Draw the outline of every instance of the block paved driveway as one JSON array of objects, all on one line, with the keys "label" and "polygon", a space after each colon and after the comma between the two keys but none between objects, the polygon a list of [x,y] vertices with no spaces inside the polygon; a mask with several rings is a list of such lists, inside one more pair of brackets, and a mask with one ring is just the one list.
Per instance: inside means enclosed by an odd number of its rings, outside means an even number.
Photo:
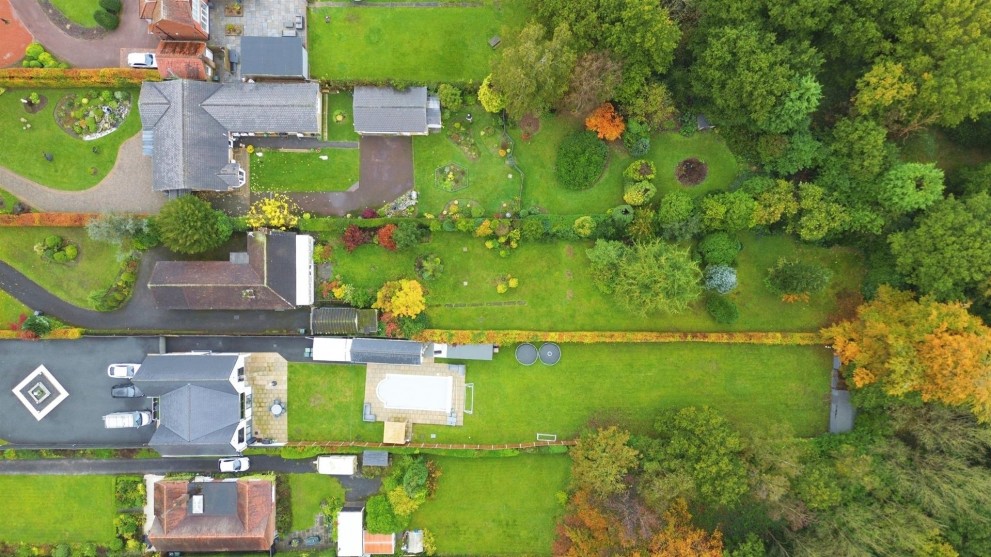
[{"label": "block paved driveway", "polygon": [[[123,429],[105,429],[101,416],[118,411],[151,410],[151,400],[146,398],[116,399],[110,396],[110,387],[123,381],[107,377],[106,368],[110,363],[141,362],[148,353],[158,353],[158,338],[95,339],[35,341],[0,340],[0,438],[14,444],[61,446],[137,447],[147,444],[154,431],[154,426]],[[44,365],[69,395],[46,416],[38,422],[11,390],[40,365]]]}]

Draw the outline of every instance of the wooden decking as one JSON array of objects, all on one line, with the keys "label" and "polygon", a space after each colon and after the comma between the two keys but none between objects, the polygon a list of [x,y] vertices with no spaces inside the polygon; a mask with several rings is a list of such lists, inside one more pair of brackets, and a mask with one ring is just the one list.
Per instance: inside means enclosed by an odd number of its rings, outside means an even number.
[{"label": "wooden decking", "polygon": [[[367,365],[364,402],[371,406],[371,413],[375,415],[375,421],[406,421],[412,424],[451,425],[463,426],[465,399],[465,376],[454,370],[447,364],[427,363],[417,366],[390,364],[377,364],[371,363]],[[452,412],[453,416],[440,411],[406,410],[386,408],[376,394],[377,385],[388,375],[435,376],[452,377]]]},{"label": "wooden decking", "polygon": [[274,416],[271,411],[272,404],[278,399],[285,406],[288,396],[288,380],[287,361],[277,353],[253,353],[247,357],[245,364],[245,376],[252,389],[252,420],[254,437],[268,439],[281,444],[288,442],[288,413],[293,410],[289,408],[280,416]]}]

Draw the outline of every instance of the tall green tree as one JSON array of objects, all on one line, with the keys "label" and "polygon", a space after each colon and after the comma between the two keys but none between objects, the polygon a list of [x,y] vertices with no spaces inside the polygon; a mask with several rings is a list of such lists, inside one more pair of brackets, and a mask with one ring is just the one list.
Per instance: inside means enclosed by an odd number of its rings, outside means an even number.
[{"label": "tall green tree", "polygon": [[494,61],[490,78],[495,91],[504,99],[507,115],[518,120],[529,112],[541,113],[560,100],[565,93],[577,59],[572,34],[567,24],[558,24],[550,40],[546,36],[546,30],[540,23],[529,23],[521,32],[514,44],[504,49]]},{"label": "tall green tree", "polygon": [[938,202],[918,219],[915,226],[911,229],[891,235],[888,240],[896,260],[897,269],[906,277],[907,281],[924,293],[931,294],[940,300],[963,299],[967,290],[984,285],[991,274],[991,195],[980,193],[964,200],[949,198]]},{"label": "tall green tree", "polygon": [[882,177],[879,183],[878,200],[885,209],[897,214],[906,213],[926,208],[942,198],[944,183],[944,172],[930,163],[903,163],[892,168]]},{"label": "tall green tree", "polygon": [[231,236],[233,229],[229,219],[224,213],[214,210],[209,203],[192,195],[186,195],[165,204],[155,220],[162,243],[172,251],[178,253],[195,254],[210,250],[226,242]]},{"label": "tall green tree", "polygon": [[585,489],[596,497],[603,498],[619,493],[628,488],[625,482],[625,476],[638,465],[638,451],[629,446],[630,434],[613,426],[583,433],[570,452],[572,460],[572,482],[576,489]]},{"label": "tall green tree", "polygon": [[652,312],[679,313],[687,309],[689,304],[698,299],[702,292],[701,285],[702,274],[696,262],[691,259],[687,250],[665,242],[654,241],[635,244],[620,262],[614,280],[614,295],[626,309],[639,315],[646,315]]}]

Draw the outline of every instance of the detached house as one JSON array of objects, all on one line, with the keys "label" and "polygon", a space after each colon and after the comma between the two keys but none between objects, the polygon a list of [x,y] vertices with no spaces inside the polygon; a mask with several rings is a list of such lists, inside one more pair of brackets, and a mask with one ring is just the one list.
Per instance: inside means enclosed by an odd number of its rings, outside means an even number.
[{"label": "detached house", "polygon": [[248,233],[247,252],[232,252],[228,261],[160,261],[155,264],[148,285],[157,306],[164,309],[191,310],[286,310],[312,305],[315,297],[315,285],[313,255],[314,237],[287,232],[261,230]]},{"label": "detached house", "polygon": [[262,479],[242,479],[235,481],[157,481],[151,493],[154,518],[148,533],[148,541],[158,553],[175,552],[238,552],[269,551],[276,538],[276,522],[275,487],[273,481]]},{"label": "detached house", "polygon": [[391,88],[359,86],[354,88],[353,99],[353,108],[354,130],[360,135],[383,136],[403,136],[424,135],[441,129],[441,111],[439,99],[427,93],[426,87],[412,87],[401,92]]},{"label": "detached house", "polygon": [[180,79],[170,81],[142,83],[139,100],[144,154],[153,158],[153,188],[174,198],[192,191],[224,192],[240,187],[246,182],[246,174],[236,159],[235,150],[239,137],[260,135],[293,136],[318,136],[321,130],[321,99],[318,83],[237,83],[223,84]]},{"label": "detached house", "polygon": [[165,354],[146,356],[132,380],[133,383],[144,396],[154,399],[158,425],[148,445],[163,456],[227,456],[237,454],[246,449],[252,433],[251,388],[245,380],[245,354]]},{"label": "detached house", "polygon": [[210,26],[209,19],[209,3],[205,0],[140,0],[140,18],[149,21],[148,32],[157,36],[164,40],[183,40],[206,41],[209,37]]}]

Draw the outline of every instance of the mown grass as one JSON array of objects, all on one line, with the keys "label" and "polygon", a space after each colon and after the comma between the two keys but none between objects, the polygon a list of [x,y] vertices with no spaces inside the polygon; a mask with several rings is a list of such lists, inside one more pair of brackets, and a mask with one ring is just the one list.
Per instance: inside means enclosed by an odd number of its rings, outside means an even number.
[{"label": "mown grass", "polygon": [[[374,291],[388,280],[415,276],[413,266],[418,254],[439,254],[446,269],[437,280],[425,283],[431,325],[436,328],[516,329],[559,331],[578,330],[733,331],[812,331],[830,322],[844,306],[840,303],[858,291],[863,270],[860,256],[853,250],[841,247],[825,248],[800,243],[788,236],[756,236],[748,233],[740,237],[744,248],[737,260],[739,287],[730,296],[740,308],[740,320],[731,325],[720,325],[710,318],[701,300],[684,313],[673,315],[654,313],[643,318],[623,309],[614,297],[600,292],[593,285],[585,252],[592,242],[525,242],[504,259],[493,250],[487,250],[481,240],[466,234],[437,232],[431,242],[403,252],[389,252],[376,245],[364,245],[348,255],[342,248],[334,249],[334,270],[345,282]],[[826,292],[812,296],[809,302],[785,303],[764,284],[767,271],[782,257],[820,262],[833,271],[833,278]],[[498,295],[496,283],[508,274],[519,279],[519,287]],[[512,301],[516,305],[494,305]]]},{"label": "mown grass", "polygon": [[30,309],[8,293],[4,291],[0,290],[0,327],[5,327],[10,324],[17,322],[21,314],[30,315]]},{"label": "mown grass", "polygon": [[565,456],[527,456],[499,459],[473,459],[435,458],[442,473],[434,498],[426,502],[413,516],[412,527],[427,529],[434,534],[438,555],[550,555],[555,532],[555,524],[565,510],[555,494],[566,489],[569,476],[570,460]]},{"label": "mown grass", "polygon": [[297,531],[309,529],[315,525],[315,516],[321,512],[321,503],[334,499],[344,502],[345,490],[338,480],[329,476],[317,474],[290,474],[289,478],[292,495],[292,530]]},{"label": "mown grass", "polygon": [[[83,228],[58,228],[36,227],[13,228],[3,227],[0,231],[0,259],[7,263],[56,296],[74,305],[91,308],[88,295],[97,290],[104,291],[112,285],[120,268],[116,258],[115,250],[111,245],[90,240]],[[62,264],[44,260],[34,252],[34,246],[50,235],[58,235],[79,246],[76,262]]]},{"label": "mown grass", "polygon": [[360,7],[311,9],[308,26],[311,73],[314,79],[347,80],[387,80],[427,82],[481,80],[489,71],[489,62],[494,53],[487,43],[492,36],[511,37],[523,24],[527,14],[525,0],[506,0],[473,7],[404,8],[374,8]]},{"label": "mown grass", "polygon": [[[789,424],[797,435],[812,436],[825,431],[828,415],[830,354],[819,347],[804,347],[673,343],[669,344],[626,344],[562,345],[563,359],[553,367],[538,363],[527,368],[514,359],[514,346],[504,346],[492,362],[468,361],[466,381],[475,386],[466,403],[469,410],[462,427],[417,425],[414,429],[414,442],[461,443],[513,443],[535,441],[537,433],[555,434],[562,439],[572,438],[591,420],[614,420],[640,432],[650,428],[661,411],[702,404],[716,408],[741,429],[760,428],[779,423]],[[312,424],[304,438],[296,436],[300,430],[290,422],[291,440],[381,440],[382,425],[361,423],[366,373],[361,367],[326,364],[290,364],[290,398],[296,390],[295,380],[309,385],[328,377],[326,391],[335,395],[302,395],[303,413],[297,401],[297,420]]]},{"label": "mown grass", "polygon": [[[318,150],[298,151],[260,150],[261,156],[254,155],[250,157],[251,187],[253,191],[288,192],[345,191],[359,180],[360,155],[358,149],[345,149],[327,148]],[[326,160],[319,158],[325,156]]]},{"label": "mown grass", "polygon": [[101,8],[97,0],[50,0],[51,3],[69,20],[85,27],[97,27],[98,25],[92,15]]},{"label": "mown grass", "polygon": [[[327,125],[328,133],[328,139],[331,141],[358,141],[360,136],[354,131],[353,112],[353,96],[351,91],[330,94],[328,98],[328,105],[327,109],[328,121]],[[345,118],[341,121],[336,121],[334,115],[336,111],[340,111]]]},{"label": "mown grass", "polygon": [[[53,112],[56,103],[65,95],[78,93],[86,90],[60,89],[14,89],[0,95],[0,143],[3,147],[0,151],[0,165],[26,178],[52,188],[73,191],[84,190],[100,182],[114,166],[121,144],[140,130],[140,121],[136,105],[138,90],[131,90],[132,109],[121,127],[107,136],[91,141],[85,141],[73,137],[63,131],[56,123]],[[34,90],[47,98],[48,104],[36,114],[28,114],[22,106],[21,99]],[[53,157],[51,163],[44,158],[44,153],[50,153]],[[25,130],[21,118],[31,124],[31,128]]]},{"label": "mown grass", "polygon": [[115,536],[113,521],[116,513],[114,495],[113,476],[0,476],[0,490],[4,495],[3,518],[0,522],[0,540],[9,543],[27,543],[31,544],[93,542],[107,545]]}]

